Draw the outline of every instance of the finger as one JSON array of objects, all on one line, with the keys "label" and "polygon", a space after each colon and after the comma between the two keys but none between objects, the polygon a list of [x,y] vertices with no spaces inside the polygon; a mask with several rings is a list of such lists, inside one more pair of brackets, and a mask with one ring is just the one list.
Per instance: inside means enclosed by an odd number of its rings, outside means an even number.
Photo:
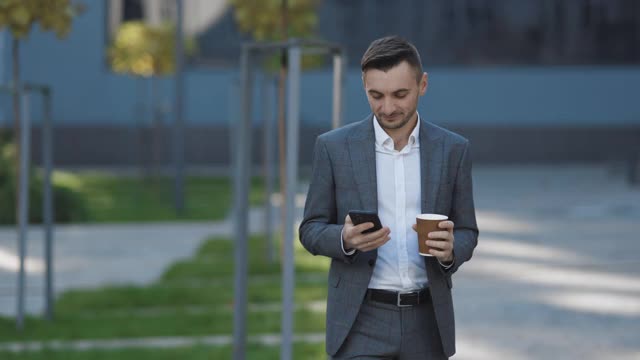
[{"label": "finger", "polygon": [[359,249],[363,247],[377,239],[379,237],[373,236],[372,235],[373,233],[364,234],[358,233],[359,234],[355,235],[352,241],[355,246]]},{"label": "finger", "polygon": [[390,238],[389,234],[385,234],[379,237],[364,237],[363,236],[362,241],[360,246],[363,248],[372,249],[381,246],[389,240]]},{"label": "finger", "polygon": [[445,251],[441,251],[436,249],[431,248],[430,250],[429,248],[429,253],[434,256],[441,260],[446,259],[447,259],[449,254]]},{"label": "finger", "polygon": [[354,226],[353,228],[355,232],[359,233],[358,234],[362,233],[362,232],[374,227],[374,224],[371,222],[366,222]]},{"label": "finger", "polygon": [[443,221],[438,224],[439,228],[451,230],[454,228],[454,224],[452,221],[448,220],[447,221]]},{"label": "finger", "polygon": [[366,242],[370,242],[383,237],[389,236],[391,230],[387,227],[382,227],[384,228],[378,230],[371,233],[363,234],[363,240]]},{"label": "finger", "polygon": [[385,226],[380,229],[373,232],[369,234],[368,235],[380,237],[390,234],[390,228],[389,228]]},{"label": "finger", "polygon": [[361,247],[361,251],[370,251],[380,247],[390,240],[390,236],[388,236],[366,243]]},{"label": "finger", "polygon": [[429,240],[425,242],[429,248],[435,248],[441,250],[448,250],[452,248],[450,243],[445,241],[437,241]]},{"label": "finger", "polygon": [[445,231],[437,231],[433,232],[430,232],[428,235],[429,238],[434,239],[440,239],[449,240],[451,235],[449,232]]},{"label": "finger", "polygon": [[412,227],[413,230],[417,232],[417,224],[413,224]]},{"label": "finger", "polygon": [[345,224],[353,225],[353,223],[349,215],[348,214],[345,218]]}]

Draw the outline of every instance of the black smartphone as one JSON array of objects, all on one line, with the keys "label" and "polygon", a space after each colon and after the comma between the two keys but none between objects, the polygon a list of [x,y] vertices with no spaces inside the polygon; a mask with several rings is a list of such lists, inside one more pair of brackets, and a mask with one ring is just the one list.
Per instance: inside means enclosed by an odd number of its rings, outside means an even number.
[{"label": "black smartphone", "polygon": [[348,213],[354,225],[358,225],[363,223],[370,222],[374,224],[373,227],[362,232],[364,234],[373,232],[378,230],[382,228],[381,222],[376,212],[359,210],[350,210]]}]

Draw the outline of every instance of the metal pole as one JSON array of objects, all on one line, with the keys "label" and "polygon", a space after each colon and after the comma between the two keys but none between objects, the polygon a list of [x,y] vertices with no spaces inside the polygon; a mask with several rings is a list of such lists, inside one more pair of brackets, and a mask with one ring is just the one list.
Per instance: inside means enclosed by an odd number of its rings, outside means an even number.
[{"label": "metal pole", "polygon": [[342,113],[342,102],[343,78],[343,56],[339,53],[333,54],[333,99],[332,128],[336,128],[340,127],[341,123]]},{"label": "metal pole", "polygon": [[[239,75],[235,75],[231,80],[231,83],[227,90],[227,98],[228,114],[240,114],[240,109],[241,95],[242,95]],[[229,132],[228,136],[230,140],[228,143],[229,160],[232,165],[232,171],[235,171],[237,162],[236,145],[237,147],[237,138],[239,130],[238,118],[230,115],[228,119],[228,128]],[[235,207],[237,204],[236,200],[232,204],[231,214],[235,214]],[[235,172],[230,173],[235,176]]]},{"label": "metal pole", "polygon": [[270,263],[274,263],[276,256],[273,232],[273,208],[271,202],[271,198],[274,191],[275,181],[275,160],[276,144],[275,140],[276,134],[274,112],[274,89],[270,85],[272,84],[268,76],[265,74],[263,84],[264,108],[263,112],[264,116],[264,127],[265,185],[265,227],[267,247],[267,258]]},{"label": "metal pole", "polygon": [[299,107],[301,67],[301,48],[295,44],[288,49],[289,57],[287,96],[287,119],[286,146],[287,150],[286,165],[286,191],[284,235],[283,250],[283,271],[282,275],[283,291],[282,297],[283,301],[282,308],[282,331],[281,360],[292,360],[293,334],[293,320],[294,304],[293,300],[294,290],[294,228],[295,204],[295,197],[297,190],[298,145],[299,135]]},{"label": "metal pole", "polygon": [[43,158],[44,171],[43,208],[44,213],[43,215],[45,235],[46,278],[45,296],[46,302],[45,315],[48,320],[53,320],[54,309],[53,296],[53,235],[52,228],[54,220],[54,215],[52,191],[51,178],[53,163],[52,128],[52,95],[49,89],[43,89],[44,115],[42,130]]},{"label": "metal pole", "polygon": [[249,47],[243,46],[241,57],[241,97],[240,112],[241,116],[237,124],[238,128],[236,133],[235,194],[235,226],[235,258],[234,301],[234,333],[233,360],[245,360],[246,336],[247,290],[247,281],[248,265],[247,261],[248,243],[248,199],[249,195],[251,140],[251,97],[252,93],[251,54]]},{"label": "metal pole", "polygon": [[177,9],[175,49],[175,115],[173,147],[173,157],[175,169],[174,200],[175,209],[177,214],[182,214],[185,208],[184,191],[184,174],[185,170],[184,147],[184,111],[183,107],[184,101],[184,78],[183,65],[184,59],[183,12],[183,0],[177,0],[176,5]]},{"label": "metal pole", "polygon": [[19,257],[18,294],[17,314],[16,323],[18,330],[22,330],[24,326],[25,286],[25,265],[28,217],[29,193],[28,189],[29,179],[30,141],[30,131],[31,131],[29,111],[29,97],[28,93],[24,92],[21,97],[22,101],[22,112],[23,112],[20,136],[21,146],[19,188],[18,211],[18,221],[19,231],[18,235]]}]

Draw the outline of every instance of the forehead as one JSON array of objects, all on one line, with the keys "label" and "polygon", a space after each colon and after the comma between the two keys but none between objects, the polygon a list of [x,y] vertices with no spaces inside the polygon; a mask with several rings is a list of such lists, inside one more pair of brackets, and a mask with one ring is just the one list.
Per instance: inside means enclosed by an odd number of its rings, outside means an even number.
[{"label": "forehead", "polygon": [[416,87],[416,74],[414,69],[405,61],[386,71],[375,69],[369,69],[363,73],[363,77],[364,85],[367,90],[374,90],[380,92],[393,92],[400,89],[408,89]]}]

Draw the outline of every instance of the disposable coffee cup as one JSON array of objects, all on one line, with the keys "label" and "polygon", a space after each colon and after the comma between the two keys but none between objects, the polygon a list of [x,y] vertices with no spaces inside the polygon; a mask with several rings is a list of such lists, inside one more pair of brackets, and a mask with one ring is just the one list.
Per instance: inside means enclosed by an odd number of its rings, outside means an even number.
[{"label": "disposable coffee cup", "polygon": [[426,241],[431,239],[427,236],[430,232],[441,231],[446,231],[438,227],[439,223],[448,219],[448,217],[444,215],[438,214],[428,214],[421,214],[417,215],[416,220],[418,237],[419,247],[419,254],[423,256],[434,256],[429,253],[429,247],[426,243]]}]

